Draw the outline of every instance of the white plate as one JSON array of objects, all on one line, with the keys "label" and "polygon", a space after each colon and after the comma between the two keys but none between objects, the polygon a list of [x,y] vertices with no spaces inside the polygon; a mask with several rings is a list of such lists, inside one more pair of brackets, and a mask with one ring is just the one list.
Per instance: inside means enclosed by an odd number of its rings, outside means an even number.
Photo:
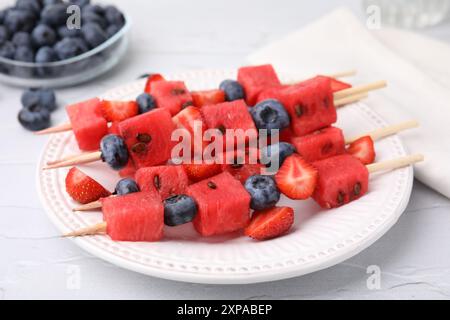
[{"label": "white plate", "polygon": [[[255,283],[283,279],[302,275],[332,266],[355,255],[373,243],[392,227],[406,207],[411,193],[414,172],[410,167],[370,177],[370,192],[361,199],[341,208],[327,211],[321,209],[311,200],[299,202],[283,199],[280,204],[293,206],[297,212],[295,226],[288,235],[271,241],[257,242],[238,234],[219,237],[201,238],[194,231],[191,225],[165,229],[165,240],[157,243],[139,243],[113,242],[106,235],[73,239],[75,243],[92,254],[121,267],[152,276],[188,282],[222,284]],[[67,232],[101,222],[101,212],[73,213],[71,209],[76,205],[65,192],[64,180],[68,169],[42,171],[41,167],[47,162],[78,151],[72,132],[52,135],[42,153],[37,174],[37,184],[42,202],[50,218],[61,231]],[[364,104],[360,103],[339,109],[339,121],[337,125],[348,135],[359,134],[387,125],[378,115]],[[170,79],[183,79],[193,90],[217,87],[222,79],[235,77],[235,71],[197,71],[174,74]],[[395,136],[376,142],[377,161],[399,157],[407,154],[399,137]],[[112,190],[119,177],[101,162],[80,167]],[[113,90],[103,96],[112,99],[134,99],[143,89],[144,81],[138,81]]]}]

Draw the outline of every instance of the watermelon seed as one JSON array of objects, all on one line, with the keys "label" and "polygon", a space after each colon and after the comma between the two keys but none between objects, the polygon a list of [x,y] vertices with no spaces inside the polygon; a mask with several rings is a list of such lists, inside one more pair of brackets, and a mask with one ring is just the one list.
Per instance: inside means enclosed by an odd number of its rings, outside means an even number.
[{"label": "watermelon seed", "polygon": [[301,117],[304,113],[304,108],[303,106],[299,104],[300,105],[296,105],[295,108],[295,112],[297,116],[297,117]]},{"label": "watermelon seed", "polygon": [[139,133],[136,138],[139,142],[146,143],[150,143],[152,139],[152,137],[151,136],[147,134],[143,134]]},{"label": "watermelon seed", "polygon": [[210,181],[209,181],[207,185],[210,189],[214,189],[213,190],[217,188],[217,186],[214,182]]},{"label": "watermelon seed", "polygon": [[329,101],[328,97],[325,97],[323,101],[325,108],[328,108],[329,106]]},{"label": "watermelon seed", "polygon": [[337,199],[338,204],[342,204],[344,203],[344,199],[345,195],[343,192],[339,192]]},{"label": "watermelon seed", "polygon": [[233,164],[230,166],[234,169],[239,169],[243,167],[243,164]]},{"label": "watermelon seed", "polygon": [[180,88],[174,88],[173,90],[172,88],[171,94],[174,95],[182,95],[186,93],[186,91],[184,89]]},{"label": "watermelon seed", "polygon": [[183,103],[181,107],[181,109],[184,109],[190,106],[191,106],[195,105],[193,103],[193,101],[188,101],[184,103]]},{"label": "watermelon seed", "polygon": [[226,128],[222,125],[221,125],[217,128],[222,134],[223,135],[224,135],[226,131]]},{"label": "watermelon seed", "polygon": [[153,181],[154,185],[157,190],[160,190],[161,186],[161,183],[159,175],[155,175]]},{"label": "watermelon seed", "polygon": [[322,154],[327,154],[332,150],[333,146],[332,142],[328,141],[322,148]]},{"label": "watermelon seed", "polygon": [[131,151],[135,153],[141,153],[145,151],[146,149],[147,148],[145,143],[141,142],[139,142],[132,146]]},{"label": "watermelon seed", "polygon": [[359,182],[355,184],[353,191],[355,196],[359,196],[361,192],[362,187],[360,183]]}]

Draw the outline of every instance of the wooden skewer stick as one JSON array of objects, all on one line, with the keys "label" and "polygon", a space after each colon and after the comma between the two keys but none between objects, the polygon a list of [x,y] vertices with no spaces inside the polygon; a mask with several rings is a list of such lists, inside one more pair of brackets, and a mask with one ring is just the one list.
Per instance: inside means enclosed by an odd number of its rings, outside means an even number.
[{"label": "wooden skewer stick", "polygon": [[379,140],[388,136],[393,135],[405,130],[418,127],[419,123],[415,120],[412,120],[408,121],[393,125],[382,128],[380,128],[366,134],[356,136],[346,139],[345,143],[350,144],[354,142],[360,138],[365,136],[369,136],[375,141]]},{"label": "wooden skewer stick", "polygon": [[107,226],[106,222],[102,222],[95,225],[77,230],[66,234],[62,236],[65,237],[76,237],[94,235],[104,234],[106,231]]},{"label": "wooden skewer stick", "polygon": [[414,155],[406,156],[404,157],[386,161],[367,165],[367,170],[368,168],[369,173],[373,173],[377,172],[382,171],[392,170],[405,167],[409,165],[416,164],[416,163],[424,161],[424,156],[421,154],[416,154]]},{"label": "wooden skewer stick", "polygon": [[335,107],[341,107],[345,105],[357,102],[364,99],[368,97],[368,94],[366,93],[361,93],[359,94],[351,95],[344,98],[339,99],[335,99],[334,103],[335,105]]},{"label": "wooden skewer stick", "polygon": [[[382,162],[368,165],[366,166],[370,174],[377,172],[397,169],[405,167],[409,165],[415,164],[424,160],[424,156],[421,154],[416,154]],[[63,237],[76,237],[94,235],[104,234],[106,231],[107,225],[106,221],[92,226],[74,231],[63,235]]]},{"label": "wooden skewer stick", "polygon": [[81,155],[85,155],[89,153],[83,153],[81,154],[74,154],[64,157],[63,158],[58,160],[49,161],[45,164],[49,165],[53,165],[59,163],[64,162],[80,157]]},{"label": "wooden skewer stick", "polygon": [[[353,69],[354,70],[349,70],[333,73],[335,74],[330,74],[324,75],[324,76],[332,78],[340,78],[354,76],[357,72],[357,71]],[[283,82],[284,85],[294,85],[302,82],[306,80],[292,80],[294,81]]]},{"label": "wooden skewer stick", "polygon": [[85,153],[78,156],[72,156],[67,160],[55,163],[47,166],[42,169],[46,170],[59,168],[89,163],[101,160],[101,151],[94,151],[96,152],[89,153]]},{"label": "wooden skewer stick", "polygon": [[97,209],[100,209],[102,206],[101,201],[98,200],[87,204],[86,204],[73,208],[73,211],[89,211]]},{"label": "wooden skewer stick", "polygon": [[[418,122],[414,120],[408,121],[378,129],[371,132],[348,139],[346,139],[345,143],[350,144],[362,137],[367,136],[371,136],[374,141],[376,141],[395,134],[408,129],[414,128],[419,126]],[[95,201],[90,203],[86,204],[73,208],[73,211],[81,211],[81,212],[94,210],[99,209],[103,206],[100,201]]]},{"label": "wooden skewer stick", "polygon": [[337,99],[341,99],[350,95],[365,93],[375,90],[384,88],[387,86],[387,82],[383,80],[379,81],[378,81],[363,85],[356,86],[336,92],[334,95],[335,100]]},{"label": "wooden skewer stick", "polygon": [[42,130],[34,132],[35,135],[45,135],[50,134],[63,132],[72,130],[72,126],[70,122],[68,122],[59,125]]}]

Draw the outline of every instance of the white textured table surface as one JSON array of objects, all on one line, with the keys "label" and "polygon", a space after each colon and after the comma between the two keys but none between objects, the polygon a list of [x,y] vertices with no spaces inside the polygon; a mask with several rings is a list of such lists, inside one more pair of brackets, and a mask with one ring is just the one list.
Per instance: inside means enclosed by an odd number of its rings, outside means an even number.
[{"label": "white textured table surface", "polygon": [[[31,298],[48,298],[99,299],[103,298],[168,299],[271,299],[317,298],[336,299],[357,298],[370,299],[427,298],[450,299],[450,256],[448,252],[450,213],[450,202],[419,183],[415,185],[411,201],[404,215],[391,231],[367,250],[346,262],[326,270],[299,278],[271,283],[240,286],[220,286],[179,283],[149,277],[124,270],[89,255],[67,240],[55,239],[57,232],[42,210],[35,188],[35,173],[36,159],[47,138],[34,136],[20,128],[16,120],[21,90],[0,85],[0,247],[0,299]],[[146,1],[130,0],[126,2],[110,0],[117,3],[133,18],[132,43],[128,56],[119,67],[95,81],[73,88],[57,91],[60,104],[97,95],[109,88],[134,79],[140,74],[153,71],[167,72],[185,69],[212,68],[231,68],[244,64],[246,55],[262,45],[315,19],[338,5],[346,5],[362,16],[361,4],[359,0],[310,2],[281,0],[221,1],[196,0],[190,1]],[[381,269],[380,289],[370,290],[367,285],[369,266],[377,266]],[[450,27],[444,26],[426,32],[442,39],[449,39]],[[66,116],[62,108],[54,115],[54,124],[62,121]],[[0,8],[11,1],[0,0]]]}]

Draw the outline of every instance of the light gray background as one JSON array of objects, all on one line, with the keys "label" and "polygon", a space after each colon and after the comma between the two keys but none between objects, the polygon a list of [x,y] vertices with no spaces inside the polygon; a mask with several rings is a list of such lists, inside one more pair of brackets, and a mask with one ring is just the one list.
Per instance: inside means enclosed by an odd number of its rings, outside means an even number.
[{"label": "light gray background", "polygon": [[[449,245],[450,202],[419,183],[415,184],[411,202],[399,222],[379,241],[359,255],[335,267],[302,277],[273,283],[237,286],[223,286],[188,284],[156,279],[124,270],[89,255],[67,240],[51,238],[58,234],[42,210],[35,187],[35,166],[41,149],[46,141],[46,137],[35,137],[21,128],[16,120],[21,90],[0,85],[0,299],[31,298],[81,299],[120,298],[151,299],[292,299],[296,298],[313,299],[319,298],[332,299],[360,298],[365,299],[433,298],[446,299],[450,297],[450,260]],[[178,1],[110,0],[109,3],[116,3],[133,18],[134,25],[131,33],[132,43],[129,53],[119,67],[95,81],[73,88],[57,91],[60,105],[97,95],[107,89],[135,79],[139,74],[156,71],[163,73],[186,69],[237,67],[245,63],[245,57],[259,47],[312,21],[336,7],[343,5],[350,7],[359,16],[363,17],[361,2],[357,0],[337,1],[239,0],[216,1],[204,0]],[[368,290],[366,283],[368,277],[366,270],[371,264],[381,267],[381,290]],[[450,39],[450,25],[445,25],[422,32],[444,40]],[[67,118],[62,107],[54,116],[54,124]],[[0,8],[10,1],[0,0]],[[78,288],[77,275],[80,280]]]}]

